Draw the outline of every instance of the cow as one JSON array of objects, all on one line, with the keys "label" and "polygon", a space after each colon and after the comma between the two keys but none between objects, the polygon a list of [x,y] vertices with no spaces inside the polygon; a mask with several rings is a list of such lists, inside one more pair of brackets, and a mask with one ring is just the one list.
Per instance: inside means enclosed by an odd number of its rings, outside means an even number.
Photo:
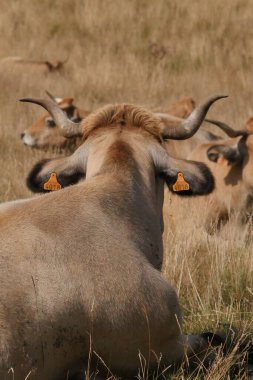
[{"label": "cow", "polygon": [[[52,118],[49,114],[45,114],[39,119],[34,122],[32,126],[26,129],[21,135],[22,142],[26,145],[35,148],[42,149],[55,148],[72,150],[79,146],[82,141],[79,137],[75,137],[68,139],[63,136]],[[191,97],[185,97],[165,108],[155,108],[151,110],[168,125],[176,125],[181,123],[183,118],[185,118],[191,114],[195,107],[195,103]],[[190,140],[184,140],[179,142],[171,141],[168,143],[171,154],[179,158],[185,158],[196,145],[206,140],[212,140],[218,137],[208,131],[202,129]],[[56,98],[47,92],[50,98],[54,101],[66,112],[68,117],[73,121],[80,121],[84,118],[87,117],[90,112],[76,107],[73,103],[73,97],[63,98]]]},{"label": "cow", "polygon": [[16,72],[17,71],[21,73],[25,73],[29,72],[30,75],[32,72],[46,76],[51,73],[61,73],[64,66],[65,61],[61,61],[55,60],[57,61],[38,60],[26,59],[19,57],[6,57],[0,60],[0,72],[7,71],[12,71]]},{"label": "cow", "polygon": [[206,120],[222,129],[230,138],[228,139],[203,143],[199,145],[192,151],[188,157],[190,159],[196,160],[206,163],[214,175],[216,182],[216,190],[205,199],[209,206],[209,211],[207,219],[207,228],[210,229],[214,225],[220,226],[226,222],[233,213],[239,215],[239,221],[244,223],[252,218],[253,205],[253,131],[252,118],[250,118],[241,130],[235,130],[225,123],[215,120]]},{"label": "cow", "polygon": [[[80,145],[81,139],[77,137],[74,137],[70,139],[65,138],[60,132],[54,121],[51,116],[47,113],[42,116],[32,124],[32,126],[23,131],[20,136],[23,143],[29,147],[42,149],[55,148],[63,149],[64,148],[73,149]],[[87,116],[91,112],[76,107],[73,103],[74,99],[72,97],[58,98],[53,97],[48,91],[47,94],[51,97],[53,101],[57,103],[60,107],[67,115],[69,119],[75,122],[79,122],[80,121]]]},{"label": "cow", "polygon": [[177,101],[167,106],[161,107],[157,107],[153,109],[152,108],[153,112],[170,114],[180,118],[185,118],[189,116],[193,111],[196,106],[196,103],[192,97],[183,97]]},{"label": "cow", "polygon": [[[139,358],[145,360],[150,371],[155,370],[159,361],[161,366],[180,362],[187,356],[202,360],[209,348],[210,333],[186,335],[182,331],[182,316],[178,298],[173,288],[162,276],[160,271],[163,259],[162,236],[162,209],[164,182],[173,193],[178,174],[182,172],[189,188],[180,195],[206,195],[214,189],[213,176],[205,164],[170,157],[163,146],[163,141],[167,139],[185,139],[192,135],[200,126],[210,106],[224,96],[214,96],[195,109],[192,115],[175,128],[169,128],[150,112],[140,107],[126,104],[109,105],[88,116],[83,122],[73,123],[57,104],[47,99],[23,99],[23,101],[40,104],[49,112],[65,137],[82,136],[84,142],[72,155],[38,162],[28,175],[28,184],[33,191],[42,192],[53,173],[62,189],[14,204],[10,204],[0,212],[1,259],[0,368],[1,379],[8,379],[7,371],[11,368],[16,380],[24,379],[51,380],[70,378],[69,369],[96,365],[103,375],[106,371],[105,366],[117,375],[129,377],[137,375],[140,365]],[[80,178],[86,179],[76,184]]]}]

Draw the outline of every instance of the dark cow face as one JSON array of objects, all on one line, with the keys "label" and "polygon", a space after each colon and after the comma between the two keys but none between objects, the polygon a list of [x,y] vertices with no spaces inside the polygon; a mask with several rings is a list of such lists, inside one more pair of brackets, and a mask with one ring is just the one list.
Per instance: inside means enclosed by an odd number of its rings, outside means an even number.
[{"label": "dark cow face", "polygon": [[[253,135],[249,135],[238,138],[231,139],[226,141],[214,144],[209,144],[207,151],[207,156],[210,161],[216,163],[218,168],[221,164],[223,167],[227,166],[230,177],[232,174],[238,178],[233,178],[233,182],[245,188],[247,193],[252,196],[253,194]],[[245,194],[245,190],[244,190],[242,195],[243,197]],[[225,183],[227,178],[224,178]]]}]

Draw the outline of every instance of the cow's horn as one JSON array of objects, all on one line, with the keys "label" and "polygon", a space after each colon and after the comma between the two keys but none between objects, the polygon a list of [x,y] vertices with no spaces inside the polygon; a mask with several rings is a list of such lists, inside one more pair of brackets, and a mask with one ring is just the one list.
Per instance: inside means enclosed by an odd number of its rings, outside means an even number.
[{"label": "cow's horn", "polygon": [[81,123],[75,123],[68,119],[66,115],[55,102],[49,100],[37,98],[24,98],[19,100],[22,102],[27,102],[34,103],[40,105],[47,110],[52,117],[56,124],[61,130],[62,135],[67,138],[81,136],[83,135],[83,129]]},{"label": "cow's horn", "polygon": [[166,117],[161,117],[162,125],[162,130],[161,132],[164,139],[171,139],[180,140],[187,139],[193,136],[197,131],[201,125],[211,105],[216,101],[223,98],[228,97],[224,95],[217,95],[213,96],[203,103],[195,108],[195,109],[187,119],[183,119],[179,124],[175,123],[175,124],[171,126],[171,123],[166,124]]},{"label": "cow's horn", "polygon": [[213,124],[217,126],[222,130],[230,137],[246,136],[249,133],[245,130],[235,130],[226,124],[222,122],[216,120],[210,119],[205,119],[206,122]]}]

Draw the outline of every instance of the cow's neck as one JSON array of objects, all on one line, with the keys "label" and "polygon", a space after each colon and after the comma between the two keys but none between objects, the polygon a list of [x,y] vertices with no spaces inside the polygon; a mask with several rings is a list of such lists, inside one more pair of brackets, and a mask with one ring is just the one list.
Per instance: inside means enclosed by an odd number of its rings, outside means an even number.
[{"label": "cow's neck", "polygon": [[103,165],[103,167],[96,177],[99,183],[99,177],[104,184],[104,190],[101,196],[103,205],[108,205],[107,212],[113,220],[115,215],[120,219],[120,223],[124,223],[127,231],[134,243],[138,248],[157,269],[161,269],[163,256],[162,239],[162,201],[157,198],[154,174],[151,168],[134,165],[130,158],[127,165],[127,159],[123,167],[112,162]]},{"label": "cow's neck", "polygon": [[141,176],[133,175],[126,171],[115,173],[107,173],[106,178],[108,185],[102,197],[104,203],[109,205],[107,212],[112,213],[112,220],[115,215],[125,227],[125,230],[129,237],[138,248],[157,269],[161,269],[163,258],[162,231],[163,230],[162,217],[162,209],[158,210],[158,202],[156,199],[156,195],[147,188],[143,178]]}]

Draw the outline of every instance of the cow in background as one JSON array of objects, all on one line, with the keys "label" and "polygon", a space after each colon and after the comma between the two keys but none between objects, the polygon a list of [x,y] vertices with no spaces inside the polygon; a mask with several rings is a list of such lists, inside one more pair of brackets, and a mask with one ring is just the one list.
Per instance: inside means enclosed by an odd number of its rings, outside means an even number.
[{"label": "cow in background", "polygon": [[26,74],[29,73],[29,74],[33,73],[39,75],[43,75],[45,76],[51,74],[57,73],[61,73],[64,67],[65,61],[61,61],[57,60],[53,61],[41,60],[26,59],[19,57],[7,57],[0,60],[0,72],[6,71],[7,72],[13,71]]},{"label": "cow in background", "polygon": [[[78,137],[74,137],[70,139],[65,138],[62,134],[58,127],[55,123],[52,117],[47,113],[42,116],[32,124],[32,126],[28,128],[21,133],[21,139],[24,144],[30,147],[42,149],[55,148],[63,149],[64,148],[70,148],[74,149],[81,144],[81,139]],[[73,103],[74,99],[71,97],[59,98],[53,97],[48,91],[47,93],[49,96],[66,114],[68,118],[74,122],[78,122],[87,117],[90,112],[76,107]]]},{"label": "cow in background", "polygon": [[180,118],[185,118],[189,116],[192,113],[196,106],[196,103],[192,97],[183,97],[177,101],[167,106],[153,108],[153,112],[170,114]]},{"label": "cow in background", "polygon": [[231,215],[237,213],[241,222],[245,222],[252,218],[253,208],[253,119],[250,117],[241,130],[235,130],[228,125],[219,121],[213,120],[207,120],[222,129],[230,138],[201,144],[194,149],[187,158],[200,161],[206,164],[210,169],[214,175],[216,182],[216,187],[213,193],[204,200],[208,203],[209,211],[207,221],[209,228],[214,223],[220,223],[228,220]]}]

